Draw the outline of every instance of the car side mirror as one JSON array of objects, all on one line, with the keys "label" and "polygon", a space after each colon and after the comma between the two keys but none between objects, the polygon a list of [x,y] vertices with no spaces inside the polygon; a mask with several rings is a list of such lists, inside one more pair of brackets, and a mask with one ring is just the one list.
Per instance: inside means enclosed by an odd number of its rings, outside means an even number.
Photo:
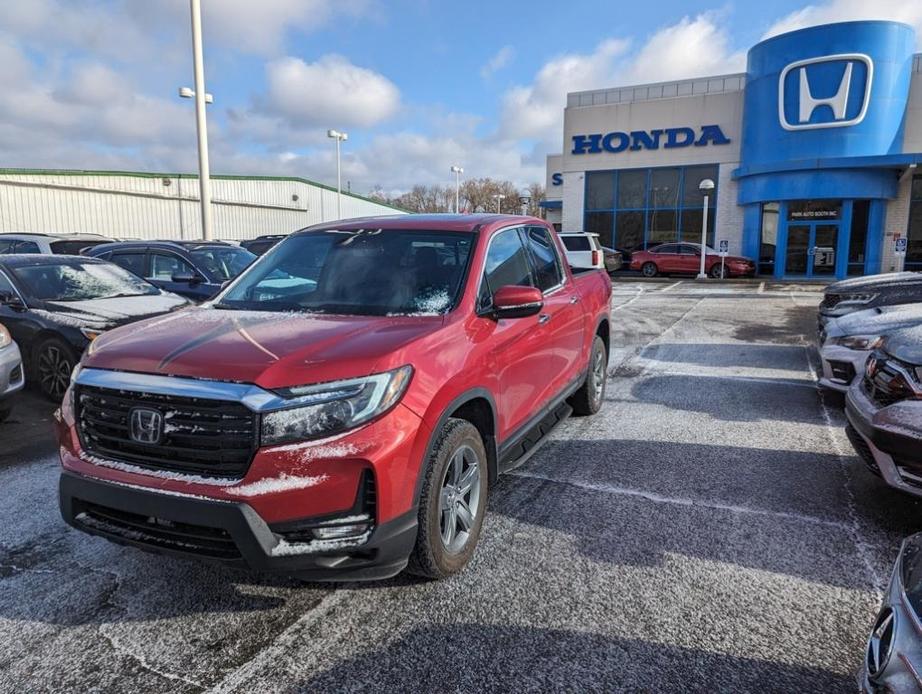
[{"label": "car side mirror", "polygon": [[171,282],[193,285],[199,284],[200,280],[194,273],[174,273],[171,277]]},{"label": "car side mirror", "polygon": [[13,293],[8,291],[0,291],[0,305],[6,306],[18,311],[25,310],[26,307],[20,297]]},{"label": "car side mirror", "polygon": [[496,319],[507,318],[521,318],[537,314],[543,308],[543,296],[540,290],[533,287],[513,285],[508,285],[500,288],[494,293],[492,314]]}]

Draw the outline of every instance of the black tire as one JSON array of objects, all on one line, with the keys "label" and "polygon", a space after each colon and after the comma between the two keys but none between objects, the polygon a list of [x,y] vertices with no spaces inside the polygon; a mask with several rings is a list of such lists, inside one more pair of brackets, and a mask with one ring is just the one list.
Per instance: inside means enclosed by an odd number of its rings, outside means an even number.
[{"label": "black tire", "polygon": [[708,274],[711,278],[716,279],[723,279],[727,277],[727,272],[726,268],[722,268],[719,263],[715,263],[711,268]]},{"label": "black tire", "polygon": [[658,268],[655,263],[651,262],[645,262],[641,268],[641,272],[644,277],[652,278],[658,276]]},{"label": "black tire", "polygon": [[53,337],[45,340],[36,348],[33,369],[35,381],[44,396],[55,403],[60,403],[69,384],[71,374],[78,361],[78,357],[74,350],[65,342],[58,338]]},{"label": "black tire", "polygon": [[571,396],[569,403],[577,416],[587,416],[595,414],[600,410],[603,403],[608,377],[607,371],[608,353],[604,342],[601,337],[595,336],[593,343],[589,361],[589,369],[585,380],[581,387]]},{"label": "black tire", "polygon": [[[423,471],[424,477],[420,498],[418,514],[418,533],[415,547],[410,556],[407,572],[430,579],[442,579],[458,572],[464,568],[473,556],[480,534],[485,513],[488,493],[488,471],[486,450],[479,432],[471,423],[465,420],[449,418],[443,427]],[[440,502],[446,484],[453,469],[452,462],[458,454],[466,456],[469,450],[475,457],[479,478],[477,499],[473,509],[473,519],[462,546],[451,548],[445,542],[446,512],[451,518],[451,512],[442,510]],[[455,515],[453,528],[457,529],[460,515]],[[465,495],[469,504],[474,499],[469,495]]]}]

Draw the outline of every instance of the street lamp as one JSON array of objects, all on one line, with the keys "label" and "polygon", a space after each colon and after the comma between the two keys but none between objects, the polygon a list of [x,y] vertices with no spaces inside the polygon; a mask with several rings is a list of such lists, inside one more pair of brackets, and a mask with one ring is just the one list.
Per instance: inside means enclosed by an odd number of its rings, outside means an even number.
[{"label": "street lamp", "polygon": [[501,194],[494,194],[492,197],[496,200],[497,204],[497,214],[501,213],[501,201],[505,199],[507,195]]},{"label": "street lamp", "polygon": [[203,240],[213,239],[211,209],[210,168],[208,152],[207,127],[205,105],[213,102],[213,97],[205,92],[203,59],[200,0],[190,0],[194,78],[194,90],[187,87],[180,88],[179,95],[185,98],[195,98],[199,174],[200,198]]},{"label": "street lamp", "polygon": [[338,131],[334,129],[329,129],[326,134],[330,138],[335,139],[336,143],[337,177],[337,218],[342,220],[341,195],[341,142],[348,140],[348,133]]},{"label": "street lamp", "polygon": [[521,211],[524,217],[527,213],[527,208],[529,203],[531,199],[531,194],[527,191],[522,191],[519,197],[519,202],[521,206],[522,210]]},{"label": "street lamp", "polygon": [[699,184],[699,189],[703,194],[703,215],[702,228],[701,251],[700,269],[696,279],[706,279],[707,277],[705,270],[706,264],[707,232],[709,193],[716,187],[712,179],[704,179]]},{"label": "street lamp", "polygon": [[460,197],[460,177],[464,170],[463,168],[457,165],[452,165],[450,169],[452,173],[455,173],[456,177],[456,188],[455,213],[460,215],[460,209],[459,205]]}]

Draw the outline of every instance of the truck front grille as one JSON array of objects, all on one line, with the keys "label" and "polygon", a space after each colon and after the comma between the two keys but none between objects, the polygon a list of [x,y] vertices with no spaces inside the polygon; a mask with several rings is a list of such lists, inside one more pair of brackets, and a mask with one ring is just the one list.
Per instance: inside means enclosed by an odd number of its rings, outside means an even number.
[{"label": "truck front grille", "polygon": [[825,294],[823,299],[821,303],[821,307],[831,309],[835,307],[839,303],[841,299],[840,295],[834,294]]},{"label": "truck front grille", "polygon": [[[76,414],[82,447],[89,453],[154,469],[197,474],[212,477],[240,478],[244,476],[258,446],[258,416],[239,402],[137,392],[79,385],[76,393]],[[155,444],[139,442],[131,438],[131,412],[136,408],[152,410],[162,415],[162,432]]]},{"label": "truck front grille", "polygon": [[871,400],[881,407],[886,407],[914,396],[914,391],[903,372],[914,367],[889,356],[879,353],[876,355],[877,361],[877,367],[873,376],[865,376],[863,383],[864,390]]}]

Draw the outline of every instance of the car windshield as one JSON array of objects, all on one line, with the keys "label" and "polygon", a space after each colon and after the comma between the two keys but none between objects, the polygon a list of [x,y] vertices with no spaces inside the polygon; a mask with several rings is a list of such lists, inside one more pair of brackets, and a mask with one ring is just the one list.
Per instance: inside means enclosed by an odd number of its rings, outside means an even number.
[{"label": "car windshield", "polygon": [[46,263],[13,267],[9,268],[22,285],[28,297],[44,301],[78,301],[109,298],[154,295],[159,293],[158,289],[114,264],[88,260],[63,262],[58,264]]},{"label": "car windshield", "polygon": [[458,300],[475,236],[469,233],[371,229],[317,231],[289,237],[263,256],[217,300],[216,308],[331,313],[346,315],[438,315],[451,310]]},{"label": "car windshield", "polygon": [[245,249],[236,247],[211,247],[191,251],[191,254],[198,266],[204,269],[217,280],[224,281],[235,278],[255,260],[257,256]]}]

